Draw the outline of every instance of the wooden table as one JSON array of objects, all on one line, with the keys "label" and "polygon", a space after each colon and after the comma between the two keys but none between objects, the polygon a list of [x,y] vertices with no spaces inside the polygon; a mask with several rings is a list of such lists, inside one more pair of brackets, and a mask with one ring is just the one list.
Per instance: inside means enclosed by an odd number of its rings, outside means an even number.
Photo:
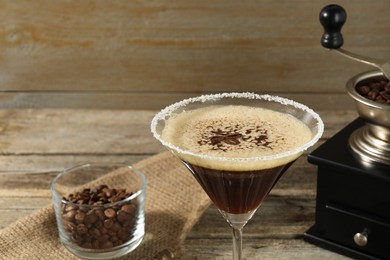
[{"label": "wooden table", "polygon": [[[71,166],[85,162],[123,162],[134,163],[165,150],[150,134],[149,124],[156,111],[135,110],[28,109],[5,109],[0,111],[0,213],[0,229],[44,206],[52,202],[49,190],[49,184],[58,171]],[[322,249],[302,241],[302,234],[314,223],[316,187],[316,167],[308,163],[305,155],[297,161],[283,177],[271,193],[267,200],[244,229],[244,257],[250,259],[347,259],[342,256]],[[182,259],[231,259],[231,231],[214,206],[210,206],[190,232],[182,248]],[[320,144],[333,135],[357,116],[355,111],[318,111],[325,123],[326,129]]]}]

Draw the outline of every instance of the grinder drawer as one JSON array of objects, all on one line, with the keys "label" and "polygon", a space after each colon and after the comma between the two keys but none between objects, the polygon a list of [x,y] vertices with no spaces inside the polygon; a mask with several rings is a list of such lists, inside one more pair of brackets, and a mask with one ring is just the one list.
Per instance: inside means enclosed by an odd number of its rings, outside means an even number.
[{"label": "grinder drawer", "polygon": [[390,220],[380,219],[362,212],[339,205],[330,203],[326,205],[326,224],[327,228],[325,236],[330,240],[357,250],[382,258],[390,258]]}]

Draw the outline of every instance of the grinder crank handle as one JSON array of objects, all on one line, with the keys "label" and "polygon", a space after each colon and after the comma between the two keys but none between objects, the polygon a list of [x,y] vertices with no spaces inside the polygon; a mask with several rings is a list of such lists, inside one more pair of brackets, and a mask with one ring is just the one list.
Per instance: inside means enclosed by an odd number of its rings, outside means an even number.
[{"label": "grinder crank handle", "polygon": [[324,33],[321,39],[321,43],[323,47],[336,51],[340,54],[344,56],[353,60],[367,64],[379,68],[384,74],[386,78],[390,79],[390,67],[389,63],[385,60],[368,57],[353,53],[343,49],[340,47],[343,45],[344,41],[341,31],[342,27],[346,21],[347,16],[346,12],[344,8],[338,5],[333,4],[325,7],[321,10],[319,19],[324,29]]}]

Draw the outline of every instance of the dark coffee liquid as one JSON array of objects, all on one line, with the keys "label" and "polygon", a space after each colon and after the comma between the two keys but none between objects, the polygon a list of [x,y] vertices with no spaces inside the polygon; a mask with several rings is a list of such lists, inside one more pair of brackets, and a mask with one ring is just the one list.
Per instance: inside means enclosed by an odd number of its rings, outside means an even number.
[{"label": "dark coffee liquid", "polygon": [[288,168],[292,163],[268,169],[255,171],[222,171],[201,167],[184,162],[187,167],[192,173],[218,209],[231,214],[243,214],[256,209],[263,201],[281,176]]}]

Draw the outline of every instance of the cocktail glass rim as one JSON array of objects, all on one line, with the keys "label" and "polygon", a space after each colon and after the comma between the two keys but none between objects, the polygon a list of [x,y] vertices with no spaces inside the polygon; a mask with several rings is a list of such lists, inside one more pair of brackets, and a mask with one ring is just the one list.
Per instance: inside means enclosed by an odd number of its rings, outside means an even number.
[{"label": "cocktail glass rim", "polygon": [[[319,115],[307,106],[292,100],[274,95],[264,94],[263,95],[247,92],[238,93],[240,92],[231,92],[229,93],[209,94],[191,98],[188,98],[170,105],[166,107],[156,114],[152,120],[151,125],[151,130],[154,137],[158,140],[166,147],[180,154],[197,157],[203,159],[215,161],[243,162],[256,161],[263,161],[274,160],[296,155],[299,154],[315,144],[323,134],[324,128],[323,122]],[[268,155],[253,157],[233,157],[235,158],[208,155],[206,154],[196,153],[186,150],[184,150],[179,147],[172,144],[161,138],[161,136],[157,131],[158,122],[161,120],[166,120],[168,116],[171,116],[174,111],[189,104],[197,102],[217,101],[226,98],[238,98],[254,100],[256,99],[266,101],[279,103],[282,105],[288,105],[309,113],[314,118],[317,123],[317,131],[310,141],[294,149],[284,152],[272,155]]]}]

